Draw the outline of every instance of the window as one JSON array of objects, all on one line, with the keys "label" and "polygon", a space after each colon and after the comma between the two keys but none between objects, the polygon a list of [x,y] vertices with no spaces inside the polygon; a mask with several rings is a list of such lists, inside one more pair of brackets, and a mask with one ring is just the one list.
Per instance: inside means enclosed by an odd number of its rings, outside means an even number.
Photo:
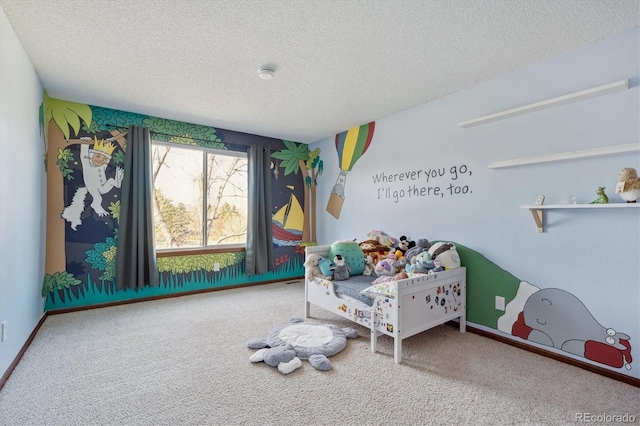
[{"label": "window", "polygon": [[248,200],[247,195],[247,159],[244,153],[217,150],[194,146],[172,144],[153,141],[153,176],[154,228],[156,249],[200,248],[225,244],[238,244],[245,245],[246,241]]}]

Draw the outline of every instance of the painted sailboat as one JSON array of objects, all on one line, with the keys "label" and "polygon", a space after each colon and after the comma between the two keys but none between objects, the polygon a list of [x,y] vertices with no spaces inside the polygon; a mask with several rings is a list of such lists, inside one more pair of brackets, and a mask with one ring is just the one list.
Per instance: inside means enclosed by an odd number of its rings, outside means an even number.
[{"label": "painted sailboat", "polygon": [[279,209],[272,217],[273,225],[272,229],[273,233],[273,237],[280,245],[292,245],[287,242],[299,242],[302,238],[302,234],[304,219],[304,212],[301,205],[293,193],[294,186],[286,186],[292,191],[288,203]]}]

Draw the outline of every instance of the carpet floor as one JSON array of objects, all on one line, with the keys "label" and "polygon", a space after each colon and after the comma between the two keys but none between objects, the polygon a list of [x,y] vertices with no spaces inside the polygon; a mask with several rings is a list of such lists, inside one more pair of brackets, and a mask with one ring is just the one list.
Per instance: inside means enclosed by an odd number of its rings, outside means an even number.
[{"label": "carpet floor", "polygon": [[419,425],[574,424],[585,419],[617,420],[614,416],[632,415],[640,423],[640,389],[473,333],[462,333],[446,324],[404,340],[402,365],[393,363],[393,340],[385,335],[379,338],[378,353],[371,353],[368,330],[312,305],[310,322],[330,323],[358,330],[360,337],[348,340],[346,349],[330,358],[334,369],[325,372],[316,370],[307,362],[288,376],[263,363],[251,363],[248,358],[256,351],[246,347],[248,339],[264,338],[271,329],[303,315],[304,290],[302,282],[276,283],[49,316],[0,393],[0,425]]}]

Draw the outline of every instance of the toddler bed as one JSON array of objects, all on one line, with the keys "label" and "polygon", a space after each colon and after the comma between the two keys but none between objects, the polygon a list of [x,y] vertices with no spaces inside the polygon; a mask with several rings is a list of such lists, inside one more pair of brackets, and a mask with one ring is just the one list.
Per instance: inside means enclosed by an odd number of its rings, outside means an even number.
[{"label": "toddler bed", "polygon": [[[359,293],[369,287],[376,276],[355,275],[344,281],[332,281],[317,277],[312,280],[305,279],[305,316],[310,318],[310,305],[313,304],[366,327],[371,330],[371,350],[376,353],[377,339],[382,333],[394,338],[394,361],[400,364],[402,360],[402,340],[459,317],[459,329],[463,334],[466,330],[466,268],[462,267],[432,274],[415,275],[395,282],[380,293],[369,293],[367,298]],[[315,253],[325,257],[329,254],[330,245],[306,247],[306,256]]]}]

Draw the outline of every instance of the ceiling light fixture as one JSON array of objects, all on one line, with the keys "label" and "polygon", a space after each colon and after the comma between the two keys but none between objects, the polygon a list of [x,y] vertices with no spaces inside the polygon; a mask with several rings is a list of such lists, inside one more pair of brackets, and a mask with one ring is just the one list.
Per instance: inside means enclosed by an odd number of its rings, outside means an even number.
[{"label": "ceiling light fixture", "polygon": [[259,75],[261,79],[265,80],[269,80],[273,78],[274,76],[275,70],[271,68],[265,67],[260,69],[259,70]]}]

